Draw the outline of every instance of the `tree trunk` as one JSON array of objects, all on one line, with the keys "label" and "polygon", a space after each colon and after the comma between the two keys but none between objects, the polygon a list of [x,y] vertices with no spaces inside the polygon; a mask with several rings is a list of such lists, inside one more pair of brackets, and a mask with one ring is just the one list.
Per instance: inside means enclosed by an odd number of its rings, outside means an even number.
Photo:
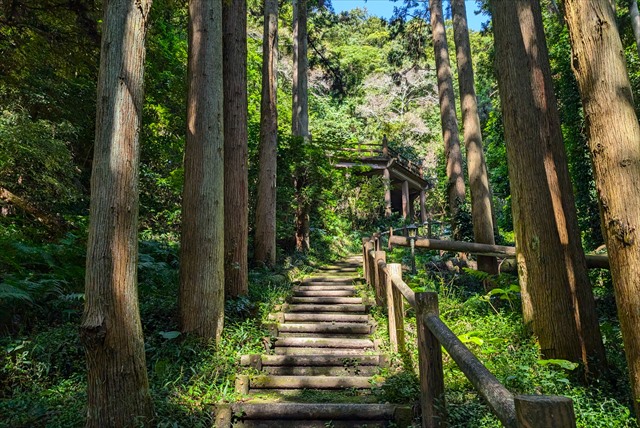
[{"label": "tree trunk", "polygon": [[511,188],[517,259],[523,297],[524,312],[539,340],[543,357],[583,362],[586,375],[604,366],[605,357],[578,228],[556,102],[553,90],[539,2],[535,0],[496,0],[492,3],[499,90],[501,99]]},{"label": "tree trunk", "polygon": [[179,307],[182,331],[203,337],[219,339],[222,331],[224,318],[224,197],[223,90],[222,49],[222,11],[221,0],[190,0],[189,7],[188,98],[187,103],[187,130],[184,165],[185,177],[182,212]]},{"label": "tree trunk", "polygon": [[[495,244],[491,195],[487,171],[482,144],[481,128],[477,105],[470,45],[465,4],[465,0],[451,0],[454,28],[454,40],[456,44],[458,76],[464,134],[472,209],[472,214],[474,237],[475,242],[486,244]],[[478,256],[478,269],[493,274],[499,272],[496,257]]]},{"label": "tree trunk", "polygon": [[91,184],[90,220],[88,235],[85,288],[86,301],[80,331],[87,355],[88,393],[87,427],[120,427],[152,425],[153,412],[146,370],[144,342],[137,297],[139,133],[142,113],[145,51],[144,40],[151,1],[111,0],[105,3],[100,64],[98,80],[95,143]]},{"label": "tree trunk", "polygon": [[[293,0],[293,94],[292,117],[292,135],[294,139],[299,139],[301,144],[306,144],[309,139],[308,108],[308,90],[307,75],[308,69],[307,46],[307,0]],[[303,194],[307,183],[306,177],[307,172],[298,167],[294,179],[295,183],[297,204],[296,213],[296,251],[305,252],[310,249],[310,225],[309,221],[310,205]]]},{"label": "tree trunk", "polygon": [[455,224],[460,205],[465,201],[465,189],[462,160],[456,114],[455,101],[446,34],[442,9],[442,0],[429,0],[433,41],[436,64],[438,88],[440,103],[440,112],[446,159],[446,170],[448,182],[447,188],[449,209],[453,224],[452,230],[456,230]]},{"label": "tree trunk", "polygon": [[640,314],[640,193],[640,127],[635,113],[630,84],[625,64],[624,52],[616,25],[613,11],[607,1],[581,0],[568,0],[566,4],[566,13],[573,54],[573,65],[583,102],[587,132],[597,189],[600,200],[601,220],[605,234],[626,356],[628,364],[636,414],[640,415]]},{"label": "tree trunk", "polygon": [[629,9],[631,23],[638,52],[640,57],[640,14],[638,8],[637,0],[630,0]]},{"label": "tree trunk", "polygon": [[247,164],[248,152],[247,117],[248,113],[247,94],[247,41],[246,37],[247,11],[246,0],[223,0],[223,49],[224,85],[224,218],[225,272],[225,298],[229,299],[248,294],[248,262],[247,258],[248,236],[248,175]]},{"label": "tree trunk", "polygon": [[277,111],[277,57],[278,5],[277,0],[265,0],[264,9],[263,59],[262,70],[262,86],[258,180],[257,195],[255,243],[255,261],[273,266],[276,260],[276,200],[277,152],[278,122]]},{"label": "tree trunk", "polygon": [[292,124],[292,135],[306,139],[309,137],[308,110],[308,61],[307,54],[308,50],[307,35],[307,0],[293,0],[293,87]]}]

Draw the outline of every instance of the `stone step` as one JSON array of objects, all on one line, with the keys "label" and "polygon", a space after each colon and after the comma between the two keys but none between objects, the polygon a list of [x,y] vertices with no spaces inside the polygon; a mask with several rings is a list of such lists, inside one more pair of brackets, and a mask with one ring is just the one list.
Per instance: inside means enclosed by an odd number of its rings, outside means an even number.
[{"label": "stone step", "polygon": [[301,285],[299,286],[294,286],[293,289],[294,292],[301,291],[354,291],[356,290],[355,286],[351,285]]},{"label": "stone step", "polygon": [[355,288],[350,290],[294,290],[294,296],[297,297],[349,297],[357,295],[356,294]]},{"label": "stone step", "polygon": [[268,389],[272,388],[279,389],[304,389],[308,388],[329,389],[345,389],[349,388],[364,389],[371,389],[373,385],[370,377],[362,376],[287,376],[265,375],[249,376],[249,389]]},{"label": "stone step", "polygon": [[362,304],[362,298],[358,297],[291,297],[290,299],[291,303],[308,304]]},{"label": "stone step", "polygon": [[258,370],[265,367],[286,366],[299,367],[322,366],[348,366],[350,367],[375,366],[385,367],[389,365],[386,357],[376,354],[366,355],[361,352],[359,354],[347,355],[340,355],[337,351],[335,354],[325,355],[294,355],[290,356],[284,355],[245,355],[241,357],[241,364],[245,366],[253,366]]},{"label": "stone step", "polygon": [[267,366],[263,368],[263,372],[272,375],[283,375],[306,376],[373,376],[379,372],[379,367],[375,366],[324,366],[310,367],[302,366],[300,367],[284,366],[275,367]]},{"label": "stone step", "polygon": [[329,348],[307,347],[277,347],[274,351],[276,355],[330,355],[346,357],[361,355],[367,349],[359,348]]},{"label": "stone step", "polygon": [[367,323],[371,321],[369,315],[350,314],[328,313],[284,313],[284,321],[288,323],[291,322],[344,322],[356,323]]},{"label": "stone step", "polygon": [[361,323],[319,322],[321,323],[290,323],[278,324],[278,332],[281,333],[285,332],[288,333],[317,333],[340,334],[370,334],[372,329],[372,325]]},{"label": "stone step", "polygon": [[364,313],[367,311],[367,307],[363,304],[330,304],[326,305],[316,304],[291,304],[287,306],[288,311],[293,312],[320,312],[327,313],[325,312],[358,313]]},{"label": "stone step", "polygon": [[365,349],[374,349],[374,345],[373,341],[366,339],[327,338],[292,337],[291,337],[278,337],[275,343],[275,347],[302,347],[325,348],[347,348],[354,349],[358,348]]}]

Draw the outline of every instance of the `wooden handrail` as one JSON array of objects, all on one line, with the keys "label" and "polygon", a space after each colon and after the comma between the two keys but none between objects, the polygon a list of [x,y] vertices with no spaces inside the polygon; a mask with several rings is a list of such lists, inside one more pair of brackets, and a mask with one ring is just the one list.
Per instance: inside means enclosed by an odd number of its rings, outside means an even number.
[{"label": "wooden handrail", "polygon": [[500,420],[505,427],[516,427],[516,421],[514,395],[505,388],[499,381],[458,338],[438,316],[427,316],[422,320],[428,327],[468,379],[489,405],[493,412]]},{"label": "wooden handrail", "polygon": [[[489,256],[493,256],[507,258],[516,258],[516,251],[515,247],[509,246],[494,245],[457,241],[433,239],[421,237],[417,237],[414,242],[416,248],[425,248],[429,249],[456,252],[463,252]],[[587,268],[592,268],[609,269],[609,260],[607,255],[591,254],[585,254]],[[411,238],[395,235],[389,238],[390,245],[406,246],[410,246]]]},{"label": "wooden handrail", "polygon": [[[380,250],[374,251],[375,246],[379,248],[380,234],[376,234],[375,238],[363,238],[363,261],[367,282],[375,289],[376,303],[387,306],[390,342],[395,352],[405,353],[403,297],[415,309],[418,335],[419,372],[421,392],[421,405],[423,417],[422,428],[438,428],[445,425],[444,396],[444,374],[442,366],[441,346],[446,350],[467,378],[486,401],[493,412],[506,428],[528,428],[540,425],[540,421],[555,421],[553,427],[575,428],[576,424],[572,400],[566,397],[552,396],[515,396],[502,385],[499,381],[460,340],[439,317],[437,292],[415,293],[402,279],[402,268],[400,264],[386,263],[386,253]],[[401,238],[392,235],[390,239]]]}]

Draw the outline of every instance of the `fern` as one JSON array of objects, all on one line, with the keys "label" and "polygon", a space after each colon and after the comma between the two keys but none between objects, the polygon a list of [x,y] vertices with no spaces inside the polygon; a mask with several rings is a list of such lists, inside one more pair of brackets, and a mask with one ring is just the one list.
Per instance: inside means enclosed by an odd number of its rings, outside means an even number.
[{"label": "fern", "polygon": [[1,282],[0,285],[0,302],[5,301],[20,301],[27,302],[31,304],[34,304],[33,298],[30,293],[26,290],[16,287],[5,282]]}]

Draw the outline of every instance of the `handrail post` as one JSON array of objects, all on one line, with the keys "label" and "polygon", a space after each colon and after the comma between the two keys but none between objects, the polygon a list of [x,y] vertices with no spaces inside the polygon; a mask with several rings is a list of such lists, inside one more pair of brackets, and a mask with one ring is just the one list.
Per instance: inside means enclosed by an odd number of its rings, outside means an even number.
[{"label": "handrail post", "polygon": [[438,428],[443,426],[446,415],[444,396],[444,378],[441,347],[439,342],[426,325],[425,318],[432,316],[439,316],[437,292],[423,292],[415,294],[416,302],[416,319],[418,335],[419,372],[421,393],[422,423],[422,428]]},{"label": "handrail post", "polygon": [[395,352],[405,352],[404,327],[404,308],[403,297],[399,291],[393,286],[392,276],[402,276],[402,265],[398,263],[387,264],[386,286],[387,306],[389,336],[392,349]]},{"label": "handrail post", "polygon": [[388,157],[389,153],[388,152],[388,143],[387,136],[385,135],[383,135],[382,143],[383,155],[384,157]]},{"label": "handrail post", "polygon": [[552,427],[557,428],[576,428],[576,423],[573,402],[570,398],[559,396],[520,395],[515,397],[515,408],[518,428]]},{"label": "handrail post", "polygon": [[371,285],[371,280],[369,274],[370,270],[369,265],[369,252],[372,246],[371,238],[365,237],[367,238],[362,238],[363,258],[363,273],[365,280],[367,284]]},{"label": "handrail post", "polygon": [[375,263],[375,259],[374,242],[370,241],[367,248],[367,261],[368,273],[367,273],[369,280],[369,285],[376,289],[377,285],[376,284],[376,274],[375,272],[376,268]]},{"label": "handrail post", "polygon": [[384,271],[379,267],[379,261],[382,261],[386,263],[386,252],[382,251],[375,251],[373,254],[374,289],[375,293],[376,306],[383,306],[385,301],[383,292],[384,286],[386,282],[385,275]]}]

